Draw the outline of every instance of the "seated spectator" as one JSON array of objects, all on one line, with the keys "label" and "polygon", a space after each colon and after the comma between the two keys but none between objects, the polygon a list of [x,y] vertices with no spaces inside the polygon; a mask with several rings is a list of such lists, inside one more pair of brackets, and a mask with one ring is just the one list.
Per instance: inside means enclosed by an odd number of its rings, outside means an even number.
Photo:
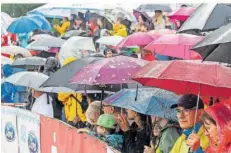
[{"label": "seated spectator", "polygon": [[[201,122],[200,118],[202,114],[204,111],[204,105],[203,101],[199,98],[199,101],[197,106],[198,97],[195,95],[190,94],[186,94],[180,98],[177,104],[172,105],[171,109],[172,108],[176,108],[178,120],[181,128],[183,129],[183,133],[177,140],[170,153],[187,153],[190,151],[197,153],[203,153],[207,148],[209,144],[208,138],[205,135],[205,131],[204,127]],[[198,110],[196,115],[196,109],[198,109]]]},{"label": "seated spectator", "polygon": [[210,144],[207,150],[206,149],[206,153],[230,153],[231,151],[231,123],[231,102],[223,103],[220,102],[206,109],[202,116],[202,121],[205,128],[205,132],[207,136],[208,136],[210,140]]}]

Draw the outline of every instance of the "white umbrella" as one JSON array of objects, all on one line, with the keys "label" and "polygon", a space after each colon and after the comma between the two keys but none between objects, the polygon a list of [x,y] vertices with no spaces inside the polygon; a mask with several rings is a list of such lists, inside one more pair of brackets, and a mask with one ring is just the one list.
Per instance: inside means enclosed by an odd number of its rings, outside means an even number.
[{"label": "white umbrella", "polygon": [[42,73],[36,72],[27,72],[23,71],[25,72],[19,72],[12,75],[7,78],[4,79],[4,82],[8,82],[13,84],[16,85],[23,86],[39,90],[39,88],[49,77],[46,75]]},{"label": "white umbrella", "polygon": [[13,60],[4,56],[1,56],[1,64],[3,65],[8,64],[12,64],[13,62]]},{"label": "white umbrella", "polygon": [[21,54],[26,57],[27,57],[31,56],[30,52],[26,49],[21,47],[15,46],[5,46],[1,48],[1,52],[4,53],[14,55]]},{"label": "white umbrella", "polygon": [[48,38],[54,38],[54,37],[48,34],[38,34],[33,36],[30,38],[33,40],[45,39]]},{"label": "white umbrella", "polygon": [[124,38],[120,36],[105,36],[100,38],[96,41],[96,42],[100,44],[109,45],[113,46],[117,46]]},{"label": "white umbrella", "polygon": [[64,40],[60,38],[54,37],[47,38],[49,37],[41,39],[39,39],[34,41],[27,46],[27,49],[35,50],[39,48],[50,49],[48,48],[55,47],[61,47],[65,41],[66,40]]},{"label": "white umbrella", "polygon": [[91,53],[89,52],[95,52],[95,46],[92,38],[90,37],[85,37],[75,36],[70,38],[66,41],[65,42],[62,46],[59,53],[59,59],[62,66],[64,61],[64,60],[69,57],[73,56],[77,58],[81,58],[90,56]]}]

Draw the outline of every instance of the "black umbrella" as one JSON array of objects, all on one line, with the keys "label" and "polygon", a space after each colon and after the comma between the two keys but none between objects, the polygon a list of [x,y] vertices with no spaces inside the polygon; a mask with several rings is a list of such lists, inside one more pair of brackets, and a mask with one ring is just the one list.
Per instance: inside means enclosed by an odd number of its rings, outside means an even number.
[{"label": "black umbrella", "polygon": [[211,33],[207,36],[200,42],[194,46],[193,47],[192,49],[198,52],[202,56],[204,60],[209,61],[214,61],[226,63],[231,63],[231,54],[230,50],[231,38],[231,23],[227,25],[222,27]]},{"label": "black umbrella", "polygon": [[214,30],[230,22],[231,20],[231,7],[227,5],[223,4],[205,3],[206,4],[201,4],[193,13],[184,23],[178,31],[179,32],[184,32],[190,30],[199,30],[200,32],[203,31],[209,31]]},{"label": "black umbrella", "polygon": [[164,12],[171,12],[172,10],[169,5],[167,5],[161,4],[163,5],[157,4],[146,4],[144,5],[140,5],[136,10],[144,12],[153,12],[157,10],[160,10]]}]

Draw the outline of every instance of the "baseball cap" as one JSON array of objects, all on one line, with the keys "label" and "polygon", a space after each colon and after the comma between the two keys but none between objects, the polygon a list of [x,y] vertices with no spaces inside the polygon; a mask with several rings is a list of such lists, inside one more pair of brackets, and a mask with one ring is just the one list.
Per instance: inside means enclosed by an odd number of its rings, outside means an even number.
[{"label": "baseball cap", "polygon": [[109,114],[104,114],[100,115],[99,119],[97,121],[97,125],[102,127],[111,129],[115,129],[116,128],[115,124],[116,126],[116,121],[113,115]]},{"label": "baseball cap", "polygon": [[[186,109],[191,109],[197,106],[197,102],[198,96],[191,94],[187,94],[183,95],[178,101],[177,104],[173,104],[171,107],[171,108],[175,108],[179,106],[180,106]],[[198,109],[204,109],[204,104],[201,98],[199,98]]]}]

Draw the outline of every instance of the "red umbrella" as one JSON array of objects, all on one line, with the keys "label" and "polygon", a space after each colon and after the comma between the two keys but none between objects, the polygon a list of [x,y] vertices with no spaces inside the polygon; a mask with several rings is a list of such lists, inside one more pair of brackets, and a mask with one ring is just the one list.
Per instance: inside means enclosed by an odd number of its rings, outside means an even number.
[{"label": "red umbrella", "polygon": [[197,36],[188,34],[170,34],[168,35],[163,35],[149,44],[143,49],[147,50],[152,51],[160,54],[163,55],[180,58],[185,59],[191,59],[191,57],[197,55],[197,53],[193,51],[190,50],[192,47],[194,45],[200,41],[205,37],[201,36]]},{"label": "red umbrella", "polygon": [[155,39],[157,39],[159,36],[148,33],[140,32],[136,32],[138,33],[135,33],[131,35],[128,36],[121,41],[117,46],[117,48],[120,48],[128,46],[145,46],[151,42]]},{"label": "red umbrella", "polygon": [[198,94],[198,92],[201,96],[222,97],[231,97],[231,69],[214,62],[187,61],[181,60],[177,60],[173,61],[155,61],[146,65],[140,70],[135,74],[131,78],[135,80],[146,86],[152,86],[172,91],[181,94],[191,93],[192,94]]},{"label": "red umbrella", "polygon": [[189,16],[195,11],[195,8],[191,7],[183,7],[169,14],[168,15],[169,18],[171,19],[175,19],[181,21],[186,21]]},{"label": "red umbrella", "polygon": [[83,68],[77,73],[74,75],[70,82],[70,83],[79,84],[93,85],[106,84],[119,84],[128,83],[132,83],[136,82],[130,79],[130,78],[133,73],[137,72],[140,68],[149,63],[148,61],[143,60],[135,58],[123,56],[117,56],[115,57],[109,58],[101,60],[98,62],[93,63],[95,64],[90,64]]}]

